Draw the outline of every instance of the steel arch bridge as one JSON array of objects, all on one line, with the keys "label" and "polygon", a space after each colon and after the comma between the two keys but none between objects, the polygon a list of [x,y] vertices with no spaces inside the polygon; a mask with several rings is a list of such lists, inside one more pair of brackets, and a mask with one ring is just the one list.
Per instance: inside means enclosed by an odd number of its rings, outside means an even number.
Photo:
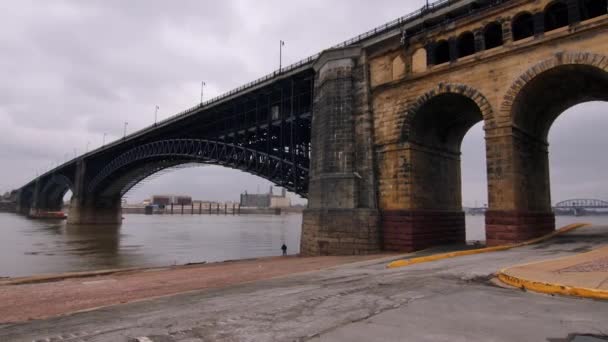
[{"label": "steel arch bridge", "polygon": [[312,135],[312,113],[314,89],[314,71],[309,65],[299,65],[258,83],[236,95],[223,97],[197,106],[185,112],[119,139],[67,162],[39,176],[18,190],[15,201],[20,212],[28,213],[60,210],[63,204],[63,195],[71,189],[73,196],[70,206],[71,223],[93,222],[110,223],[120,222],[119,211],[121,199],[128,191],[153,175],[188,164],[202,164],[217,165],[240,170],[258,176],[301,196],[307,199]]},{"label": "steel arch bridge", "polygon": [[605,201],[597,199],[571,199],[564,201],[560,202],[555,205],[555,208],[567,209],[574,208],[580,208],[597,209],[608,208],[608,201]]},{"label": "steel arch bridge", "polygon": [[[306,198],[308,186],[308,174],[309,156],[298,154],[286,159],[242,146],[201,139],[173,139],[159,141],[136,147],[117,157],[104,168],[90,181],[87,191],[91,194],[99,193],[100,189],[115,189],[123,196],[132,187],[140,181],[161,170],[188,162],[196,162],[220,165],[240,170],[257,175],[300,195]],[[134,165],[142,165],[132,174],[120,171]],[[122,182],[120,178],[112,181],[112,174],[129,174],[129,177],[121,177],[127,182]]]}]

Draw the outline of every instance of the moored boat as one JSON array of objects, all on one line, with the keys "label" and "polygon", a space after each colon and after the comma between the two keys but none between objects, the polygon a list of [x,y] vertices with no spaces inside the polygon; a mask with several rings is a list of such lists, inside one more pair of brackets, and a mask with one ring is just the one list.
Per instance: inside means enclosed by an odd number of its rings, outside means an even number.
[{"label": "moored boat", "polygon": [[67,216],[64,212],[60,211],[37,211],[32,213],[31,214],[30,212],[29,217],[35,219],[57,219],[62,220],[67,218]]}]

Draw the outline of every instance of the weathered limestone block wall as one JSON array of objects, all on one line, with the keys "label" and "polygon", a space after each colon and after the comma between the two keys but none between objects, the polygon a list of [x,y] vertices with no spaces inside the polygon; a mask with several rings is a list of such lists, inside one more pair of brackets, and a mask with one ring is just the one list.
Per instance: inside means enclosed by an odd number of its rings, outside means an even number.
[{"label": "weathered limestone block wall", "polygon": [[[486,148],[489,206],[486,225],[488,244],[495,244],[518,241],[543,234],[555,228],[551,206],[547,142],[530,132],[528,127],[518,127],[514,120],[513,102],[525,84],[549,66],[576,64],[594,65],[599,72],[608,65],[608,19],[606,15],[517,41],[511,38],[511,21],[519,13],[529,11],[538,18],[549,1],[513,1],[508,5],[472,18],[463,19],[455,24],[426,32],[424,36],[411,37],[408,45],[404,47],[396,41],[388,41],[368,52],[374,121],[374,141],[378,174],[378,200],[383,219],[384,244],[390,249],[403,250],[419,249],[443,241],[451,234],[454,242],[463,236],[461,230],[449,232],[440,228],[445,225],[464,229],[461,211],[460,170],[458,153],[445,157],[446,151],[421,150],[404,132],[408,127],[413,108],[419,108],[436,96],[448,93],[458,94],[475,102],[483,120],[486,137]],[[497,20],[503,27],[503,45],[483,51],[483,42],[476,41],[476,54],[457,59],[440,65],[421,65],[421,58],[429,41],[449,40],[471,30],[478,38],[480,29]],[[407,73],[400,77],[401,66],[397,73],[393,69],[396,59],[405,61]],[[552,97],[552,89],[546,89],[544,96]]]},{"label": "weathered limestone block wall", "polygon": [[302,255],[326,255],[365,254],[380,251],[379,217],[376,205],[375,180],[375,172],[373,160],[373,124],[369,102],[369,91],[364,53],[359,47],[326,51],[316,64],[315,95],[312,125],[312,153],[309,186],[309,208],[304,212],[301,248]]}]

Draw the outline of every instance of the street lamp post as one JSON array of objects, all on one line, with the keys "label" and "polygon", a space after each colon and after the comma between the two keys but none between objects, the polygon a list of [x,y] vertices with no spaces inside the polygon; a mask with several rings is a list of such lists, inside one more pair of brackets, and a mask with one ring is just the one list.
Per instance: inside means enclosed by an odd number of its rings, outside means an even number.
[{"label": "street lamp post", "polygon": [[124,124],[124,126],[123,139],[126,139],[127,130],[128,122],[125,121]]},{"label": "street lamp post", "polygon": [[102,146],[105,146],[105,142],[107,133],[103,133]]},{"label": "street lamp post", "polygon": [[88,153],[89,149],[90,141],[87,141],[85,152],[86,153]]},{"label": "street lamp post", "polygon": [[157,106],[156,104],[155,111],[154,123],[155,127],[157,123],[157,116],[159,108],[158,104]]},{"label": "street lamp post", "polygon": [[204,96],[203,97],[204,93],[204,88],[206,85],[206,84],[203,80],[201,83],[201,99],[200,101],[201,105],[203,104]]},{"label": "street lamp post", "polygon": [[280,55],[279,68],[279,72],[283,71],[282,70],[282,49],[284,45],[285,47],[285,42],[282,40],[280,40]]}]

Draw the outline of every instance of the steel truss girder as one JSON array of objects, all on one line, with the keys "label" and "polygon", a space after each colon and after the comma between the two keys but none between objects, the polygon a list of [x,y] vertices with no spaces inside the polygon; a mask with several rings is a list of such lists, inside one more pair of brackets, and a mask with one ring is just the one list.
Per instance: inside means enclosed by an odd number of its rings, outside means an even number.
[{"label": "steel truss girder", "polygon": [[572,199],[563,201],[556,204],[555,208],[608,208],[608,202],[603,200],[595,199]]}]

